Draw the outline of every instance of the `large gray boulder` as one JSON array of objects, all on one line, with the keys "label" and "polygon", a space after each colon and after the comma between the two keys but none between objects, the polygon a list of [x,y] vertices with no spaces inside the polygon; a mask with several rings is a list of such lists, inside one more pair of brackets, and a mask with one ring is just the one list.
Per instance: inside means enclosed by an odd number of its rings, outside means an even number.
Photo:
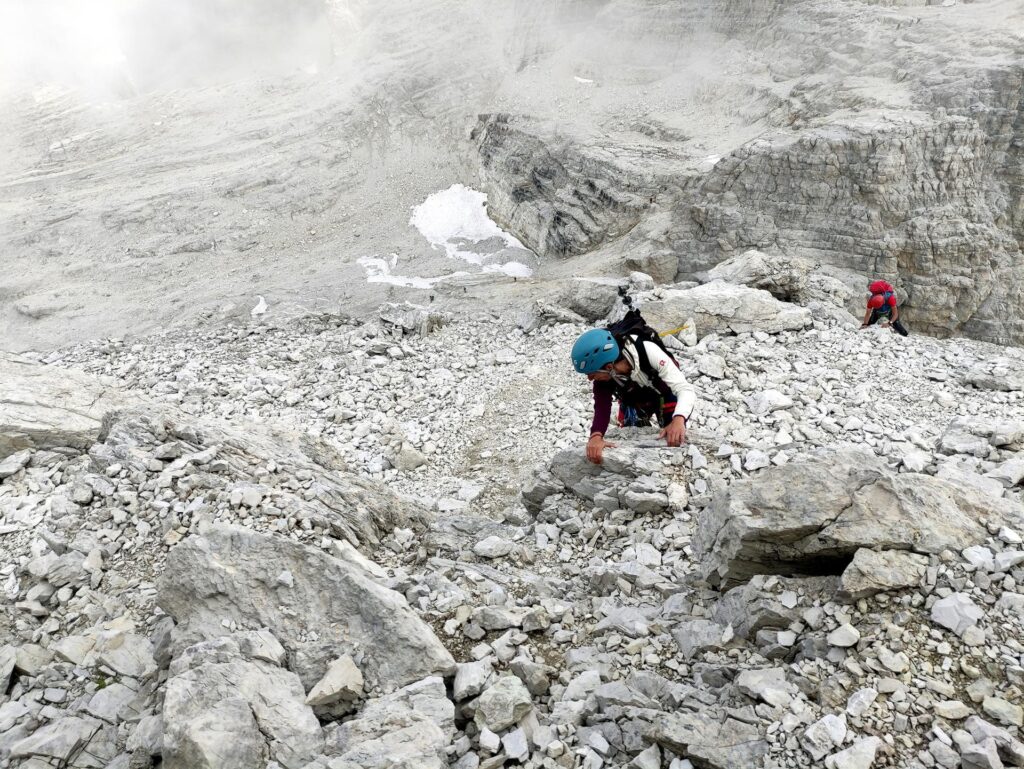
[{"label": "large gray boulder", "polygon": [[593,322],[606,317],[615,305],[618,294],[618,287],[624,282],[620,280],[596,278],[574,278],[559,296],[557,304],[579,315],[588,321]]},{"label": "large gray boulder", "polygon": [[331,662],[346,653],[358,664],[368,686],[392,689],[427,676],[455,671],[454,660],[429,627],[414,613],[402,596],[372,581],[361,568],[285,538],[265,536],[240,527],[220,525],[207,528],[202,535],[189,537],[171,551],[158,586],[158,604],[179,623],[175,631],[176,649],[222,635],[225,620],[239,627],[268,627],[290,654],[290,668],[298,674],[307,692],[324,676]]},{"label": "large gray boulder", "polygon": [[10,751],[10,756],[18,766],[18,759],[39,759],[38,765],[51,765],[43,762],[47,761],[56,766],[67,766],[80,755],[102,741],[102,734],[105,728],[102,722],[89,717],[68,716],[57,718],[12,745]]},{"label": "large gray boulder", "polygon": [[99,439],[104,419],[108,414],[138,400],[129,397],[89,375],[69,369],[56,370],[10,353],[0,352],[0,442],[0,460],[21,450],[60,447],[86,449]]},{"label": "large gray boulder", "polygon": [[985,361],[974,364],[965,374],[963,378],[964,384],[984,390],[988,390],[1012,392],[1024,390],[1024,367],[1019,362],[1006,358],[997,358],[991,361]]},{"label": "large gray boulder", "polygon": [[767,470],[755,479],[739,480],[713,498],[711,504],[702,512],[693,543],[695,556],[700,559],[700,574],[713,585],[734,585],[756,574],[840,574],[859,548],[905,550],[921,554],[937,553],[948,547],[955,550],[984,541],[988,534],[982,520],[1020,527],[1024,521],[1024,510],[1017,504],[978,493],[937,478],[916,474],[892,474],[878,457],[854,451],[842,451],[809,461]]},{"label": "large gray boulder", "polygon": [[425,337],[449,321],[449,317],[444,313],[406,301],[402,303],[385,303],[378,309],[378,315],[384,324],[400,330],[405,334],[415,334]]},{"label": "large gray boulder", "polygon": [[721,262],[700,276],[706,282],[720,280],[767,291],[780,301],[796,303],[804,306],[844,308],[858,315],[863,308],[863,298],[867,282],[865,278],[849,271],[842,271],[809,258],[789,254],[771,253],[750,249]]},{"label": "large gray boulder", "polygon": [[298,769],[322,753],[323,738],[319,723],[311,708],[305,704],[305,692],[298,676],[264,659],[247,657],[244,650],[248,645],[229,636],[190,647],[172,663],[165,693],[163,716],[164,722],[163,765],[169,769],[263,769],[271,759],[286,769]]},{"label": "large gray boulder", "polygon": [[877,551],[863,548],[857,550],[852,561],[842,574],[840,580],[840,595],[846,599],[857,600],[885,591],[914,587],[924,578],[928,565],[928,557],[901,550],[889,550]]},{"label": "large gray boulder", "polygon": [[652,729],[651,738],[659,745],[690,759],[694,765],[703,769],[733,769],[758,766],[768,751],[768,745],[759,729],[755,726],[728,716],[724,712],[708,709],[698,713],[684,710],[660,716]]},{"label": "large gray boulder", "polygon": [[665,290],[660,298],[646,301],[642,308],[644,316],[652,326],[662,331],[680,327],[689,317],[695,321],[697,333],[701,337],[711,333],[730,334],[759,331],[770,333],[801,329],[811,323],[811,312],[806,308],[780,301],[766,291],[716,280],[693,288],[682,290]]},{"label": "large gray boulder", "polygon": [[733,256],[718,264],[702,276],[709,282],[717,280],[764,290],[783,301],[805,303],[808,299],[807,293],[810,275],[818,265],[815,261],[806,258],[776,254],[770,254],[754,249],[750,249],[740,254]]},{"label": "large gray boulder", "polygon": [[355,718],[328,726],[325,730],[325,754],[339,757],[330,764],[363,769],[390,769],[399,765],[410,769],[446,769],[448,763],[445,752],[455,732],[453,704],[447,697],[443,679],[430,677],[405,687],[391,694],[369,701]]}]

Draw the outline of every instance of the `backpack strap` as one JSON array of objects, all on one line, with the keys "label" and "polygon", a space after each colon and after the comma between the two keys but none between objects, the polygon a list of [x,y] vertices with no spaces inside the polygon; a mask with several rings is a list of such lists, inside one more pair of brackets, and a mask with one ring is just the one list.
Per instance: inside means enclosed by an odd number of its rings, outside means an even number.
[{"label": "backpack strap", "polygon": [[633,334],[628,336],[637,352],[637,358],[639,366],[652,382],[662,382],[662,379],[657,370],[650,361],[645,348],[645,341],[652,341],[656,344],[675,362],[674,356],[661,344],[659,339],[651,340],[645,339],[641,334]]}]

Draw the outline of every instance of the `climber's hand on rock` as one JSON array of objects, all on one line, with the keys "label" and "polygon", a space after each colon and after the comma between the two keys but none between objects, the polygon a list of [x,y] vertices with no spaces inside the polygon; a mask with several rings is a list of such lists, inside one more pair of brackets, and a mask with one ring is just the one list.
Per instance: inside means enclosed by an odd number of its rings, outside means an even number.
[{"label": "climber's hand on rock", "polygon": [[676,416],[668,426],[661,430],[658,436],[660,438],[665,438],[669,446],[681,446],[686,437],[686,425],[685,418],[681,416]]},{"label": "climber's hand on rock", "polygon": [[594,433],[588,441],[586,452],[589,461],[596,464],[601,464],[603,460],[603,452],[604,448],[614,448],[616,444],[605,441],[603,436],[598,433]]}]

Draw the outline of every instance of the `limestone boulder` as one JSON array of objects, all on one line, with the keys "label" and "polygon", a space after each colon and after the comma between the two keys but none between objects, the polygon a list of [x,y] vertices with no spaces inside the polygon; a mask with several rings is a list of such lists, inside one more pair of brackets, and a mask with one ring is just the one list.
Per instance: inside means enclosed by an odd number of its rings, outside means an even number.
[{"label": "limestone boulder", "polygon": [[10,751],[10,759],[36,759],[39,765],[51,765],[47,761],[57,766],[66,766],[99,740],[104,727],[101,721],[88,717],[69,716],[55,719],[12,745]]},{"label": "limestone boulder", "polygon": [[172,662],[164,700],[163,765],[171,769],[247,769],[265,766],[267,761],[275,761],[286,769],[298,769],[322,753],[323,739],[319,723],[311,708],[305,704],[305,692],[297,675],[263,660],[246,658],[239,643],[230,636],[191,646]]},{"label": "limestone boulder", "polygon": [[857,550],[851,563],[843,572],[840,578],[840,596],[849,600],[858,600],[884,591],[901,589],[918,585],[925,575],[928,564],[928,558],[914,553],[898,550],[878,551],[862,548]]},{"label": "limestone boulder", "polygon": [[659,716],[654,725],[650,736],[654,742],[680,755],[690,758],[694,765],[710,769],[729,769],[758,766],[768,751],[768,745],[758,727],[731,717],[715,709],[707,709],[698,713],[684,710]]},{"label": "limestone boulder", "polygon": [[287,539],[262,535],[240,527],[221,525],[209,527],[201,536],[190,536],[172,550],[158,586],[158,604],[179,623],[175,631],[176,649],[221,635],[226,620],[240,627],[267,627],[290,654],[291,665],[308,691],[323,678],[332,662],[345,653],[356,660],[368,686],[392,689],[433,674],[445,674],[455,669],[454,660],[429,627],[412,611],[404,597],[372,581],[361,568]]},{"label": "limestone boulder", "polygon": [[840,574],[860,548],[909,551],[920,554],[938,553],[947,548],[958,550],[984,541],[988,534],[982,520],[1020,527],[1024,521],[1024,510],[1016,503],[984,495],[937,478],[915,474],[892,474],[876,456],[846,449],[807,461],[769,469],[754,479],[739,480],[713,498],[711,504],[702,512],[693,542],[695,556],[700,559],[700,574],[713,585],[731,586],[758,574]]},{"label": "limestone boulder", "polygon": [[591,322],[605,318],[613,308],[617,300],[617,292],[621,281],[611,279],[589,278],[576,278],[564,289],[558,300],[559,305]]},{"label": "limestone boulder", "polygon": [[451,319],[445,314],[429,308],[408,302],[401,303],[386,303],[379,308],[378,313],[382,323],[400,330],[405,334],[414,334],[422,336],[426,336],[435,330],[441,327]]},{"label": "limestone boulder", "polygon": [[94,377],[71,369],[56,370],[11,353],[0,352],[0,379],[3,383],[0,393],[0,459],[26,449],[42,449],[56,447],[70,447],[86,450],[100,438],[104,418],[115,411],[137,401]]},{"label": "limestone boulder", "polygon": [[807,299],[808,277],[817,265],[814,261],[806,258],[766,253],[753,248],[724,260],[703,275],[708,281],[721,280],[726,282],[765,290],[783,301],[803,303]]},{"label": "limestone boulder", "polygon": [[811,323],[811,312],[806,308],[779,301],[767,291],[716,280],[690,289],[663,291],[660,298],[645,301],[642,308],[644,316],[652,326],[662,331],[679,327],[689,318],[694,319],[699,337],[712,333],[731,334],[759,331],[770,333],[801,329]]},{"label": "limestone boulder", "polygon": [[437,677],[429,677],[384,696],[368,701],[353,719],[329,725],[324,731],[326,755],[334,757],[330,765],[353,766],[363,769],[389,769],[400,766],[410,769],[446,769],[448,763],[445,752],[455,732],[454,718],[455,708],[446,695],[444,681]]}]

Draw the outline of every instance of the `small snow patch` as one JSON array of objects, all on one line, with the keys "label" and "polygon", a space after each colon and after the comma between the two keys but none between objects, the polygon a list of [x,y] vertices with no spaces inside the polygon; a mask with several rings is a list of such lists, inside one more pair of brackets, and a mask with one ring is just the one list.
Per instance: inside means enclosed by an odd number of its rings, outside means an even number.
[{"label": "small snow patch", "polygon": [[[455,184],[449,188],[432,194],[412,210],[410,222],[435,249],[442,249],[449,258],[475,265],[482,273],[499,273],[515,278],[529,278],[533,273],[531,266],[513,257],[528,258],[533,255],[518,239],[501,229],[486,213],[487,195],[460,184]],[[471,274],[464,271],[431,278],[397,275],[398,254],[385,258],[370,256],[359,258],[358,263],[363,266],[369,283],[382,283],[413,288],[429,288],[444,279]]]},{"label": "small snow patch", "polygon": [[574,80],[579,83],[584,84],[593,84],[594,80],[581,77],[577,76],[574,76]]},{"label": "small snow patch", "polygon": [[410,277],[394,274],[393,270],[397,267],[398,258],[397,254],[392,254],[389,258],[371,257],[361,257],[358,262],[366,272],[368,283],[385,283],[397,286],[423,289],[432,287],[436,282],[458,275],[465,275],[465,272],[459,272],[448,275],[431,278],[417,277]]},{"label": "small snow patch", "polygon": [[500,272],[508,276],[516,278],[528,278],[533,275],[533,270],[528,266],[520,262],[511,261],[503,264],[486,265],[483,269],[484,272]]},{"label": "small snow patch", "polygon": [[[486,213],[487,195],[460,184],[454,184],[450,188],[432,194],[418,206],[414,207],[410,222],[435,248],[442,248],[448,256],[482,266],[485,255],[474,251],[469,245],[500,237],[506,247],[526,250],[524,245],[513,236],[500,228]],[[520,266],[529,270],[525,264]]]}]

